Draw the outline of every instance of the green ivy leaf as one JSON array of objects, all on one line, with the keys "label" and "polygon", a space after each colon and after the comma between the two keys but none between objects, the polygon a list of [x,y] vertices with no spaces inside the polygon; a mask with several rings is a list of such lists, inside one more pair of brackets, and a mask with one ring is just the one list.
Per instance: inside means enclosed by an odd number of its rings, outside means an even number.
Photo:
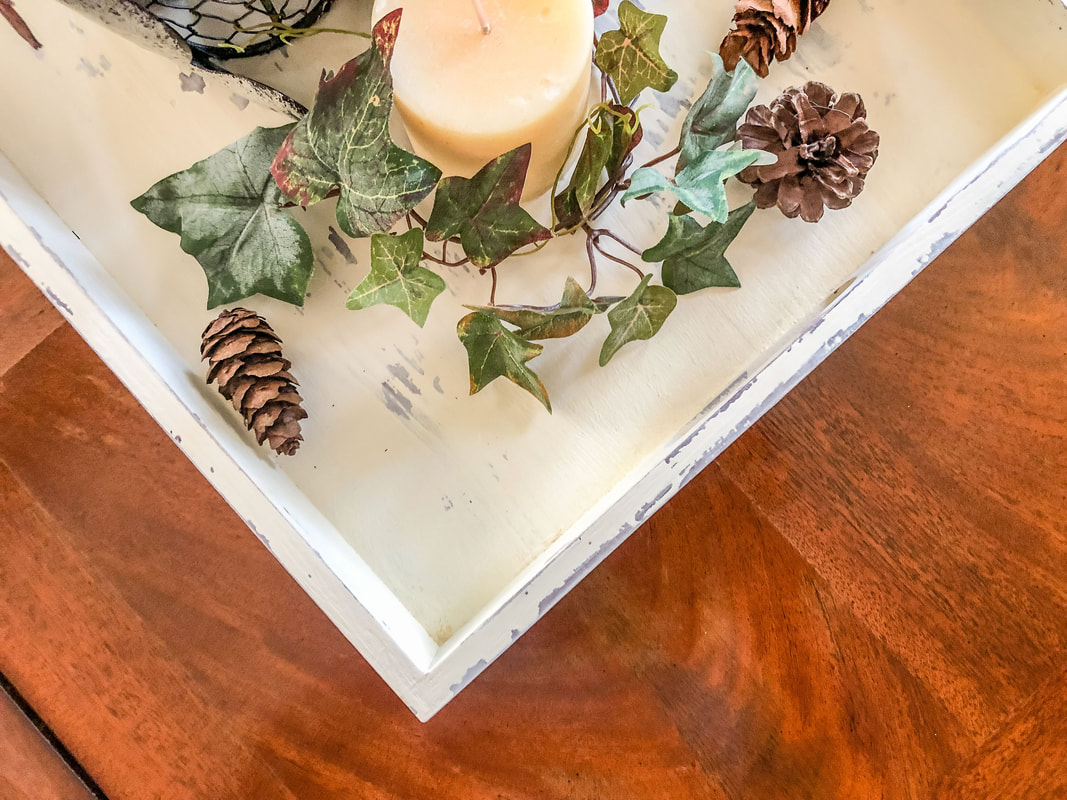
[{"label": "green ivy leaf", "polygon": [[588,127],[586,139],[568,186],[553,199],[556,216],[565,227],[575,226],[592,211],[593,204],[598,191],[604,184],[605,172],[608,179],[620,177],[629,156],[643,138],[643,130],[635,111],[625,106],[612,105],[601,109]]},{"label": "green ivy leaf", "polygon": [[726,222],[729,211],[724,182],[761,158],[764,154],[759,150],[704,151],[672,180],[653,167],[647,167],[636,170],[631,177],[631,185],[622,198],[622,204],[635,197],[642,197],[658,191],[666,191],[675,195],[679,201],[690,209],[697,211],[720,223]]},{"label": "green ivy leaf", "polygon": [[278,152],[271,170],[284,194],[306,208],[339,191],[337,213],[338,224],[349,236],[362,237],[390,229],[398,220],[432,192],[442,174],[434,165],[394,145],[389,133],[389,120],[394,98],[389,66],[402,14],[401,8],[385,17],[374,27],[372,47],[344,65],[333,78],[322,78],[313,109],[296,126]]},{"label": "green ivy leaf", "polygon": [[496,318],[518,328],[517,334],[526,340],[538,340],[569,337],[577,333],[587,325],[594,315],[604,312],[613,303],[623,298],[602,298],[590,299],[575,279],[568,276],[561,301],[557,306],[546,309],[517,306],[466,306],[473,310]]},{"label": "green ivy leaf", "polygon": [[551,414],[551,406],[546,390],[540,379],[525,363],[543,353],[543,346],[529,342],[504,327],[501,321],[483,313],[475,312],[461,319],[457,327],[457,333],[468,353],[472,395],[480,391],[497,378],[505,377],[530,393],[540,401]]},{"label": "green ivy leaf", "polygon": [[181,249],[198,260],[208,281],[208,309],[260,293],[302,307],[314,263],[310,239],[301,225],[282,208],[285,200],[270,174],[270,161],[293,125],[272,129],[256,128],[251,134],[185,170],[163,179],[131,203],[134,209],[148,217],[154,224],[181,237]]},{"label": "green ivy leaf", "polygon": [[596,65],[614,80],[623,104],[628,105],[643,89],[652,88],[661,92],[668,92],[678,80],[678,74],[666,65],[659,52],[660,40],[667,21],[667,16],[650,14],[640,9],[629,0],[624,0],[619,8],[619,18],[620,30],[605,33],[600,39],[594,57]]},{"label": "green ivy leaf", "polygon": [[527,143],[489,162],[472,178],[450,177],[443,180],[437,191],[432,212],[426,228],[426,237],[432,241],[443,241],[458,235],[466,254],[474,265],[483,269],[497,265],[523,246],[550,239],[553,235],[519,205],[532,151],[531,145]]},{"label": "green ivy leaf", "polygon": [[670,289],[663,286],[649,286],[652,275],[646,275],[632,295],[621,302],[607,314],[611,327],[611,331],[602,348],[599,360],[600,367],[606,366],[622,346],[630,342],[650,339],[659,331],[667,318],[677,306],[677,295]]},{"label": "green ivy leaf", "polygon": [[720,56],[713,53],[714,74],[705,91],[690,110],[683,125],[679,145],[681,149],[676,172],[680,171],[702,153],[714,150],[722,145],[734,140],[738,121],[745,113],[756,93],[759,79],[745,60],[741,59],[733,72],[727,72]]},{"label": "green ivy leaf", "polygon": [[445,281],[437,274],[419,265],[423,254],[423,235],[421,230],[414,229],[401,235],[376,234],[371,237],[371,268],[369,274],[353,291],[347,299],[347,307],[351,310],[358,310],[381,304],[393,305],[403,311],[420,327],[424,326],[433,302],[446,288]]},{"label": "green ivy leaf", "polygon": [[668,222],[668,230],[663,240],[643,253],[642,258],[647,262],[663,261],[662,278],[664,285],[681,295],[712,287],[740,287],[740,281],[724,254],[756,208],[753,201],[729,213],[726,223],[711,222],[704,228],[690,216],[670,216]]}]

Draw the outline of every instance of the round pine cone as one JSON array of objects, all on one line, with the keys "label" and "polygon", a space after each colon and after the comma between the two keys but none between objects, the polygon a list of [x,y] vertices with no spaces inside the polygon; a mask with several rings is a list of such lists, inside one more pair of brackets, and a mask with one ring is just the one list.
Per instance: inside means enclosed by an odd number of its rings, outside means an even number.
[{"label": "round pine cone", "polygon": [[282,356],[281,341],[268,323],[254,312],[243,308],[223,311],[205,330],[202,337],[201,356],[209,361],[208,384],[217,380],[220,393],[241,413],[247,428],[253,431],[259,444],[269,439],[270,447],[279,454],[294,455],[302,440],[299,421],[309,416],[301,406],[302,399],[295,388],[297,383],[289,371],[291,363]]},{"label": "round pine cone", "polygon": [[739,175],[740,180],[756,186],[755,199],[758,208],[768,208],[776,204],[788,218],[800,216],[807,222],[818,222],[825,208],[838,209],[846,208],[863,189],[865,177],[877,158],[880,136],[867,126],[865,105],[855,92],[838,96],[823,83],[809,82],[804,87],[787,89],[768,106],[759,105],[751,108],[737,133],[745,149],[760,149],[779,156],[774,165],[749,167]]},{"label": "round pine cone", "polygon": [[732,71],[743,57],[760,77],[767,77],[771,61],[786,61],[795,51],[798,37],[806,32],[815,18],[821,15],[831,0],[737,0],[733,19],[734,29],[725,38],[720,47],[720,54],[728,71]]}]

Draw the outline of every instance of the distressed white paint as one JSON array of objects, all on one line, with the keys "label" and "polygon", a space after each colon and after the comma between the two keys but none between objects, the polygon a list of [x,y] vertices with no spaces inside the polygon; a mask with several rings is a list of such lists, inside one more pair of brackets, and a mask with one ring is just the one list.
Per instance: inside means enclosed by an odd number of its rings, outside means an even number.
[{"label": "distressed white paint", "polygon": [[[253,303],[282,333],[308,399],[307,443],[298,457],[281,461],[252,446],[226,404],[201,378],[197,336],[208,319],[202,273],[172,237],[131,211],[128,202],[158,178],[205,156],[259,124],[281,124],[285,119],[236,97],[208,74],[202,87],[172,65],[47,2],[19,6],[46,48],[35,54],[0,28],[0,68],[7,77],[0,88],[0,239],[287,568],[421,719],[433,714],[669,497],[1067,136],[1067,93],[1045,99],[1067,80],[1067,12],[1043,0],[1019,0],[1008,14],[997,0],[869,0],[836,4],[816,25],[793,60],[776,67],[760,98],[813,76],[866,96],[871,123],[884,135],[881,159],[858,203],[815,226],[759,213],[729,252],[745,286],[687,298],[655,341],[626,347],[606,370],[595,365],[606,322],[599,318],[575,340],[552,344],[535,365],[553,396],[554,417],[512,386],[496,385],[469,399],[463,351],[452,331],[463,302],[483,302],[486,286],[469,275],[457,274],[422,332],[392,308],[347,313],[343,298],[367,271],[365,244],[348,242],[355,265],[328,242],[329,209],[309,212],[319,268],[303,312],[265,299]],[[673,8],[664,51],[684,78],[670,98],[693,97],[710,62],[702,47],[721,38],[730,16],[728,0],[689,5],[647,2],[647,8]],[[584,275],[581,242],[567,242],[506,267],[500,298],[558,298],[565,274]],[[245,68],[309,101],[310,77],[347,59],[355,40],[319,37],[296,46],[289,60],[275,54]],[[609,221],[644,245],[661,234],[662,214],[635,203]],[[683,107],[668,97],[662,114],[648,113],[648,148],[675,137]],[[341,3],[327,23],[358,25],[366,4]],[[604,287],[630,288],[621,273]]]}]

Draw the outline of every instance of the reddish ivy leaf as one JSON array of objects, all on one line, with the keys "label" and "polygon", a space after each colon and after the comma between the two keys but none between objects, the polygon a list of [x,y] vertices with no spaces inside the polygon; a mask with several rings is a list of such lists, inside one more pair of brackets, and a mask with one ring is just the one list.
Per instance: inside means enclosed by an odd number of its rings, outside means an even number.
[{"label": "reddish ivy leaf", "polygon": [[389,132],[389,119],[394,98],[389,66],[401,20],[402,8],[384,17],[374,28],[372,47],[344,65],[334,77],[322,79],[314,106],[284,142],[270,169],[284,195],[306,207],[338,191],[337,218],[341,227],[349,236],[362,237],[390,229],[398,220],[432,192],[442,174],[434,165],[394,145]]},{"label": "reddish ivy leaf", "polygon": [[475,266],[484,269],[500,263],[521,247],[550,239],[553,235],[519,205],[533,148],[527,143],[489,162],[471,178],[449,177],[441,181],[426,229],[426,238],[432,241],[443,241],[459,235],[465,253]]},{"label": "reddish ivy leaf", "polygon": [[594,17],[597,17],[607,12],[610,5],[610,0],[592,0],[594,12]]}]

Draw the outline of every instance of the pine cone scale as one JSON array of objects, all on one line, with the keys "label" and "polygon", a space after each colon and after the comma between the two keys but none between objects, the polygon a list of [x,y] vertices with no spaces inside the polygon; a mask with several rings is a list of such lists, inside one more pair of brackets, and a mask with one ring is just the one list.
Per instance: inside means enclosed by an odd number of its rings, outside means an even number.
[{"label": "pine cone scale", "polygon": [[280,455],[294,455],[302,440],[299,420],[307,418],[307,413],[301,405],[302,399],[296,388],[297,382],[290,372],[291,362],[282,355],[280,338],[262,317],[247,309],[233,309],[222,313],[206,327],[202,337],[201,356],[209,362],[207,383],[217,382],[219,391],[241,415],[246,427],[253,432],[259,445],[266,441]]}]

